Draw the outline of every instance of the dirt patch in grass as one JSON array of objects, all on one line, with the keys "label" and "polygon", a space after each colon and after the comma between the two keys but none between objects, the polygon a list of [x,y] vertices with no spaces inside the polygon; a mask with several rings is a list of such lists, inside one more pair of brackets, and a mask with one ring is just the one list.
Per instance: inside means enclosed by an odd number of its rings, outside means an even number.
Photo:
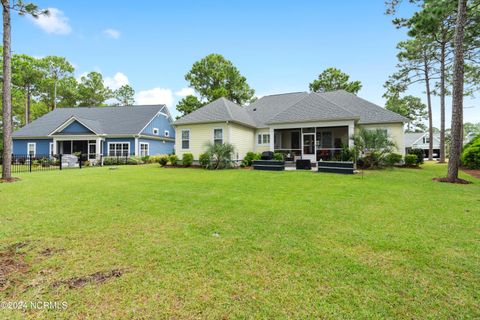
[{"label": "dirt patch in grass", "polygon": [[57,253],[65,251],[64,249],[51,248],[49,247],[41,251],[40,253],[42,256],[49,257]]},{"label": "dirt patch in grass", "polygon": [[29,265],[25,261],[25,254],[17,251],[27,246],[29,244],[23,242],[10,245],[3,249],[0,253],[0,291],[6,290],[17,283],[16,275],[25,273],[29,270]]},{"label": "dirt patch in grass", "polygon": [[124,273],[124,271],[119,269],[114,269],[109,271],[103,272],[97,272],[86,276],[78,277],[74,277],[69,279],[56,281],[52,285],[52,287],[57,288],[61,286],[66,286],[70,289],[80,288],[90,283],[97,283],[95,284],[103,283],[113,278],[117,278],[121,277]]},{"label": "dirt patch in grass", "polygon": [[14,177],[10,177],[12,178],[4,179],[0,179],[0,183],[11,183],[16,182],[21,180],[20,178]]},{"label": "dirt patch in grass", "polygon": [[480,170],[463,169],[464,172],[478,179],[480,179]]},{"label": "dirt patch in grass", "polygon": [[443,178],[433,178],[432,180],[439,182],[453,183],[458,184],[471,184],[471,182],[463,179],[457,178],[457,179],[453,181],[445,177],[441,177]]}]

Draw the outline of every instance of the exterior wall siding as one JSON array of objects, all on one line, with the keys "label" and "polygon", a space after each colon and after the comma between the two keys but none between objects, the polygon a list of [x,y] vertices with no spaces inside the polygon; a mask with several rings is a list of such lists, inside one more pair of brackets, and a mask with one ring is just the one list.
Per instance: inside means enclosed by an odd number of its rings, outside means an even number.
[{"label": "exterior wall siding", "polygon": [[138,141],[138,155],[140,155],[140,143],[148,143],[149,145],[149,155],[154,156],[152,155],[169,154],[173,153],[174,149],[174,142],[172,141],[162,141],[151,139],[139,138]]},{"label": "exterior wall siding", "polygon": [[[211,142],[213,143],[213,129],[223,128],[224,141],[228,141],[228,132],[226,123],[209,123],[207,124],[202,124],[180,125],[176,127],[175,151],[179,158],[182,159],[184,153],[192,153],[195,160],[198,160],[200,154],[206,151],[207,143]],[[190,130],[190,144],[188,149],[182,149],[182,130]]]},{"label": "exterior wall siding", "polygon": [[51,139],[14,139],[13,142],[13,148],[12,153],[16,155],[24,155],[28,154],[28,143],[36,143],[36,155],[48,155],[49,153],[49,143],[54,141]]},{"label": "exterior wall siding", "polygon": [[59,131],[63,134],[67,133],[76,134],[92,134],[94,133],[83,125],[76,121],[75,121],[73,122],[62,130],[63,131]]},{"label": "exterior wall siding", "polygon": [[388,134],[389,134],[396,145],[397,152],[403,155],[405,155],[405,150],[404,131],[404,127],[403,123],[392,123],[390,124],[371,124],[361,125],[357,126],[360,128],[371,129],[386,129]]},{"label": "exterior wall siding", "polygon": [[[268,144],[258,144],[258,135],[261,134],[270,134],[270,129],[266,128],[264,129],[260,129],[256,130],[254,138],[254,149],[253,151],[257,153],[261,153],[266,151],[270,151],[270,145]],[[271,141],[275,138],[274,137],[270,137]]]},{"label": "exterior wall siding", "polygon": [[158,134],[154,136],[165,137],[165,131],[168,131],[169,135],[168,136],[172,138],[175,138],[175,130],[171,124],[168,118],[162,114],[158,114],[145,128],[142,132],[142,134],[149,135],[154,135],[153,130],[154,128],[158,128],[159,130]]},{"label": "exterior wall siding", "polygon": [[254,151],[254,145],[255,131],[254,129],[237,124],[233,123],[228,123],[229,133],[229,142],[234,145],[235,149],[234,154],[234,160],[242,160],[245,156],[247,152]]}]

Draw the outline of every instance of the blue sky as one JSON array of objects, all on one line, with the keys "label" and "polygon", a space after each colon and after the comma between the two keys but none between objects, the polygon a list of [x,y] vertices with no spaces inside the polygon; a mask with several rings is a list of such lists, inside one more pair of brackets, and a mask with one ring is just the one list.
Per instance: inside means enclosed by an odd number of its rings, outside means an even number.
[{"label": "blue sky", "polygon": [[[77,76],[93,70],[101,72],[112,87],[128,82],[137,91],[137,103],[166,103],[175,115],[174,107],[177,101],[189,91],[184,77],[193,63],[210,53],[220,53],[236,65],[259,96],[276,93],[308,90],[308,85],[323,69],[334,66],[341,69],[364,84],[359,96],[383,106],[383,83],[395,69],[396,44],[405,38],[405,32],[394,28],[389,17],[384,15],[384,0],[360,1],[356,0],[330,1],[112,1],[105,0],[58,1],[37,0],[37,4],[43,8],[52,8],[50,17],[36,21],[23,17],[13,18],[13,51],[35,56],[56,55],[64,56],[75,65]],[[480,104],[478,100],[466,101],[466,106],[477,106],[465,110],[466,121],[480,121]],[[435,123],[438,127],[438,98],[434,100]],[[414,88],[411,93],[422,96],[421,88]]]}]

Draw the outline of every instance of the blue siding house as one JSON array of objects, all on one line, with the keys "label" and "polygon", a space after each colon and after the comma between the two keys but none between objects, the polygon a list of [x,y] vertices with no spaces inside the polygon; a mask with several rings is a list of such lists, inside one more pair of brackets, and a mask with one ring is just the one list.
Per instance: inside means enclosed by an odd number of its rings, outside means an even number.
[{"label": "blue siding house", "polygon": [[147,106],[61,108],[54,110],[14,132],[13,137],[13,154],[20,155],[46,156],[57,154],[73,154],[78,153],[87,154],[90,161],[97,161],[101,157],[116,156],[142,156],[164,154],[169,154],[174,151],[175,131],[172,125],[173,121],[167,107],[163,105],[151,105]]}]

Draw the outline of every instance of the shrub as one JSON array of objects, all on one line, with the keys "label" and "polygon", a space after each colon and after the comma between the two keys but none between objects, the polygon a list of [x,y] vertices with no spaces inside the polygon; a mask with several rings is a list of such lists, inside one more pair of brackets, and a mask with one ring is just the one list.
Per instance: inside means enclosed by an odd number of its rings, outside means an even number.
[{"label": "shrub", "polygon": [[385,163],[384,158],[382,154],[378,152],[371,152],[357,160],[357,164],[360,168],[365,169],[378,169],[384,167]]},{"label": "shrub", "polygon": [[385,165],[388,166],[392,167],[393,166],[400,163],[401,162],[403,158],[401,154],[394,153],[390,153],[385,156]]},{"label": "shrub", "polygon": [[207,144],[207,150],[206,154],[208,155],[209,161],[206,167],[208,169],[220,169],[231,168],[235,165],[232,159],[232,155],[234,151],[234,145],[227,143],[218,144],[212,143]]},{"label": "shrub", "polygon": [[131,165],[138,165],[143,163],[141,158],[139,157],[129,157],[127,160],[126,164]]},{"label": "shrub", "polygon": [[162,166],[166,166],[169,160],[169,156],[167,155],[162,155],[158,156],[159,158],[158,163]]},{"label": "shrub", "polygon": [[275,160],[282,161],[284,160],[284,155],[281,153],[274,153],[273,159]]},{"label": "shrub", "polygon": [[[355,158],[355,148],[349,148],[348,146],[344,145],[341,150],[340,152],[340,156],[338,160],[343,161],[353,161]],[[357,157],[358,159],[358,154]]]},{"label": "shrub", "polygon": [[408,154],[413,154],[417,156],[417,164],[423,164],[424,162],[424,153],[423,149],[414,148],[409,150]]},{"label": "shrub", "polygon": [[462,153],[461,158],[461,162],[462,166],[463,166],[470,169],[480,169],[480,136],[474,138],[471,142],[466,145]]},{"label": "shrub", "polygon": [[160,157],[162,156],[158,155],[154,155],[156,156],[149,156],[148,160],[144,162],[151,164],[155,163],[159,163]]},{"label": "shrub", "polygon": [[168,159],[169,163],[173,166],[177,165],[178,159],[178,157],[174,154],[170,155],[169,154]]},{"label": "shrub", "polygon": [[407,154],[404,159],[405,165],[409,167],[414,167],[418,166],[418,156],[415,154]]},{"label": "shrub", "polygon": [[146,155],[148,156],[145,156],[141,157],[141,161],[144,163],[151,163],[149,162],[150,156]]},{"label": "shrub", "polygon": [[247,153],[242,161],[242,165],[248,167],[252,165],[254,160],[259,160],[261,157],[260,153],[248,152]]},{"label": "shrub", "polygon": [[203,153],[199,155],[199,161],[200,165],[204,168],[208,167],[210,163],[210,158],[208,154],[207,153]]},{"label": "shrub", "polygon": [[86,160],[88,161],[84,161],[82,165],[86,167],[91,166],[91,165],[90,161]]},{"label": "shrub", "polygon": [[193,154],[191,153],[184,153],[182,159],[182,164],[187,167],[192,165],[193,161]]}]

